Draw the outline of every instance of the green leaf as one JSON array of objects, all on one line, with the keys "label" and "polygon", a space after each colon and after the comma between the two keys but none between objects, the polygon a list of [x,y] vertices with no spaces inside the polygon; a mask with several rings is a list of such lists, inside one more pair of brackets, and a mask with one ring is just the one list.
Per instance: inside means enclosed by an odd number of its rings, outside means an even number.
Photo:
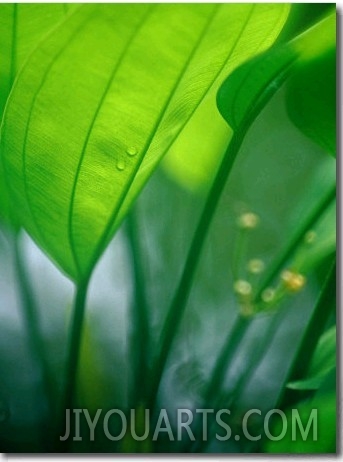
[{"label": "green leaf", "polygon": [[286,98],[288,110],[290,117],[297,127],[305,134],[334,156],[336,155],[336,50],[333,48],[326,53],[300,66],[296,73],[292,76],[287,84],[287,89]]},{"label": "green leaf", "polygon": [[[265,11],[269,33],[276,20],[283,24],[289,8],[286,4],[273,6],[216,4],[98,4],[83,6],[67,18],[31,55],[13,89],[4,119],[1,145],[6,173],[15,205],[26,229],[36,241],[70,277],[78,281],[87,277],[135,198],[162,157],[223,72],[233,53],[239,53],[251,39],[253,33],[240,37],[248,24],[254,30],[259,30],[262,22],[254,23],[255,11]],[[259,39],[259,47],[263,46],[266,37]]]},{"label": "green leaf", "polygon": [[291,389],[300,390],[306,390],[317,389],[321,386],[326,376],[336,367],[336,327],[334,326],[321,336],[320,340],[317,346],[308,372],[308,376],[306,379],[288,383],[287,387]]},{"label": "green leaf", "polygon": [[217,98],[218,109],[231,128],[235,130],[249,118],[254,117],[265,92],[271,87],[278,89],[290,74],[313,60],[319,58],[334,49],[336,32],[335,27],[335,14],[331,14],[304,33],[285,45],[276,47],[242,65],[227,78],[219,90]]},{"label": "green leaf", "polygon": [[[70,6],[62,4],[21,4],[9,3],[0,5],[0,45],[1,55],[0,78],[0,118],[1,120],[6,102],[16,76],[18,72],[29,55],[45,35],[61,20],[65,17]],[[9,224],[12,220],[10,210],[10,201],[7,192],[2,164],[0,161],[0,220]]]}]

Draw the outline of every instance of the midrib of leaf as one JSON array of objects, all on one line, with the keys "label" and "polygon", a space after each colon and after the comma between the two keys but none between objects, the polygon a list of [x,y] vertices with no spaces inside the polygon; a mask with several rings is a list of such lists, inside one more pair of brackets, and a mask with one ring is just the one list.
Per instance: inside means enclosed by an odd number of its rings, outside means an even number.
[{"label": "midrib of leaf", "polygon": [[71,196],[68,214],[68,232],[70,248],[74,261],[76,270],[81,278],[82,272],[76,249],[73,230],[74,209],[76,190],[80,173],[88,145],[95,123],[115,77],[131,45],[148,19],[156,5],[152,5],[142,18],[140,22],[133,31],[122,51],[114,66],[114,68],[109,78],[94,114],[89,127],[84,141],[76,171],[72,188]]},{"label": "midrib of leaf", "polygon": [[70,43],[73,41],[86,25],[91,18],[92,10],[76,29],[73,33],[70,38],[66,43],[56,54],[51,61],[49,65],[43,75],[41,82],[34,95],[30,106],[29,113],[25,130],[23,145],[22,163],[23,167],[23,174],[24,186],[25,194],[27,198],[27,204],[29,209],[32,216],[33,221],[35,225],[36,231],[42,241],[46,246],[47,242],[45,236],[38,224],[38,223],[30,197],[28,183],[27,179],[26,164],[26,150],[28,138],[28,134],[34,107],[39,94],[43,87],[46,81],[48,75],[50,71],[54,64],[63,53]]}]

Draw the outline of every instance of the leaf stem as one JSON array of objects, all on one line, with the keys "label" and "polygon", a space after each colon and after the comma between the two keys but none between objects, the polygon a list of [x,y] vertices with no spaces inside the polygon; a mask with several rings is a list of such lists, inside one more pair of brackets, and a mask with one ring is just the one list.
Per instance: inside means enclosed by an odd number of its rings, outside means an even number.
[{"label": "leaf stem", "polygon": [[[65,414],[67,409],[72,410],[75,402],[76,383],[79,361],[84,320],[84,317],[89,279],[88,279],[76,285],[76,292],[70,330],[70,334],[67,352],[66,369],[65,367],[64,387],[62,397],[62,401],[60,421],[58,423],[58,429],[59,433],[58,437],[64,435],[63,431],[64,429],[63,423],[65,420]],[[69,439],[61,445],[58,441],[58,447],[63,446],[66,453],[70,443]]]},{"label": "leaf stem", "polygon": [[132,304],[131,316],[132,322],[130,336],[130,354],[132,358],[132,367],[133,371],[132,378],[132,408],[136,408],[141,403],[145,396],[146,390],[146,379],[148,368],[148,362],[150,346],[149,323],[149,312],[147,300],[144,287],[144,272],[138,233],[137,232],[138,227],[137,218],[137,211],[134,207],[127,216],[126,227],[126,232],[128,240],[128,244],[132,265],[135,295]]},{"label": "leaf stem", "polygon": [[336,197],[336,184],[328,192],[304,221],[302,225],[297,230],[295,234],[288,240],[284,249],[270,266],[261,283],[260,287],[255,296],[255,302],[258,302],[263,291],[269,286],[292,255],[297,247],[303,239],[306,232],[314,227],[330,204]]}]

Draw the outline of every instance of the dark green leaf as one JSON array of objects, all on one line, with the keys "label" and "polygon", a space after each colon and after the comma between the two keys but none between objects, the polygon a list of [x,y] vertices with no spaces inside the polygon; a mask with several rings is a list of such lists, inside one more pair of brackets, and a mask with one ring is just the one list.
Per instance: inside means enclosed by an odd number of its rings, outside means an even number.
[{"label": "dark green leaf", "polygon": [[257,108],[264,94],[270,87],[279,88],[289,75],[291,70],[296,70],[312,60],[322,56],[335,48],[335,14],[331,14],[306,32],[285,45],[272,49],[242,65],[228,77],[219,90],[217,100],[219,111],[234,131],[249,117],[255,117]]},{"label": "dark green leaf", "polygon": [[326,53],[300,66],[287,84],[287,105],[290,116],[297,127],[332,155],[336,156],[336,50],[333,48]]}]

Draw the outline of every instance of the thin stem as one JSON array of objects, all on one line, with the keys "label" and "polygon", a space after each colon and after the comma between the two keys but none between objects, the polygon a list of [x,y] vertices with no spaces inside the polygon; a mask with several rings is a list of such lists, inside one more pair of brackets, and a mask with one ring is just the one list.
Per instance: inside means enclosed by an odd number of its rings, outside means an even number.
[{"label": "thin stem", "polygon": [[239,376],[234,388],[227,397],[225,404],[228,408],[230,406],[237,400],[238,396],[247,385],[261,363],[269,349],[278,331],[278,328],[280,324],[280,319],[284,314],[281,310],[275,313],[265,332],[261,335],[260,342],[253,349],[248,358],[248,368]]},{"label": "thin stem", "polygon": [[336,261],[334,261],[331,267],[327,278],[317,302],[309,323],[302,338],[285,383],[278,400],[278,404],[281,409],[287,406],[292,400],[292,390],[287,390],[285,387],[288,382],[300,380],[305,377],[315,351],[316,346],[327,324],[332,308],[335,308],[336,294]]},{"label": "thin stem", "polygon": [[[65,414],[67,409],[72,410],[75,402],[76,384],[80,353],[85,310],[88,285],[88,278],[87,280],[78,284],[76,288],[76,292],[70,330],[70,334],[67,352],[67,359],[66,363],[64,388],[62,398],[61,414],[58,429],[59,433],[58,437],[64,435],[64,430]],[[66,453],[69,446],[69,439],[64,444],[60,445],[58,442],[58,446],[64,448]]]},{"label": "thin stem", "polygon": [[126,228],[129,249],[132,265],[135,297],[132,304],[131,317],[131,335],[130,342],[133,374],[132,375],[132,408],[136,408],[143,400],[146,392],[146,379],[148,368],[148,362],[150,345],[149,330],[149,312],[147,300],[144,287],[144,272],[138,233],[137,210],[133,208],[127,217]]},{"label": "thin stem", "polygon": [[153,410],[156,400],[159,386],[167,359],[174,339],[182,318],[189,296],[194,276],[209,228],[217,206],[228,177],[232,169],[240,147],[243,141],[246,130],[238,130],[233,136],[226,152],[207,199],[192,241],[178,288],[169,310],[167,316],[162,332],[161,339],[161,348],[158,356],[153,368],[150,387],[150,391],[147,402],[149,409]]},{"label": "thin stem", "polygon": [[161,340],[161,347],[154,365],[151,376],[150,391],[147,398],[147,404],[149,409],[153,410],[156,404],[157,394],[162,376],[174,339],[182,318],[188,300],[194,277],[207,234],[222,193],[231,172],[241,146],[248,130],[257,116],[280,87],[284,81],[291,66],[290,62],[284,69],[278,78],[268,83],[260,95],[251,105],[247,111],[246,115],[239,128],[235,131],[224,155],[208,196],[191,244],[177,291],[169,309],[162,331]]},{"label": "thin stem", "polygon": [[46,354],[46,349],[43,339],[35,301],[29,279],[27,275],[19,241],[19,235],[15,234],[13,238],[14,251],[16,270],[21,301],[21,307],[31,351],[35,362],[38,364],[41,371],[43,387],[45,392],[49,415],[49,419],[53,419],[55,414],[55,391],[50,371],[49,364]]},{"label": "thin stem", "polygon": [[211,378],[204,395],[203,408],[213,405],[217,400],[227,371],[229,366],[235,357],[238,350],[252,321],[253,317],[246,317],[238,314],[234,325],[232,331],[228,337],[217,359],[212,373]]},{"label": "thin stem", "polygon": [[261,283],[260,287],[255,296],[255,302],[258,302],[263,291],[270,285],[292,255],[303,239],[306,232],[315,226],[324,213],[335,198],[336,196],[336,185],[329,190],[329,191],[308,216],[297,230],[295,234],[288,240],[284,249],[270,266]]},{"label": "thin stem", "polygon": [[[253,317],[246,317],[238,314],[232,329],[218,356],[213,369],[210,381],[204,393],[203,401],[200,408],[204,409],[209,408],[213,409],[217,404],[225,377],[230,365],[235,357],[246,334],[252,322]],[[199,452],[200,448],[204,447],[207,443],[206,441],[197,439],[192,446],[192,452]],[[197,436],[200,433],[199,428],[196,429]]]}]

